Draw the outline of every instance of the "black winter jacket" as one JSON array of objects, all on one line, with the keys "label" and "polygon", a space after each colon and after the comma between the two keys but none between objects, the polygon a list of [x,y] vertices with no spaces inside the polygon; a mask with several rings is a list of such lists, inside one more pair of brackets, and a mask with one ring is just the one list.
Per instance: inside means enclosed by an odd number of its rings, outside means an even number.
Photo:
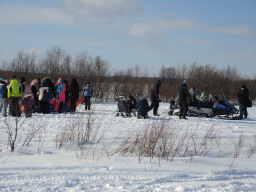
[{"label": "black winter jacket", "polygon": [[238,100],[239,103],[244,105],[248,105],[247,104],[249,100],[249,90],[246,88],[243,89],[245,90],[239,89],[239,90],[237,94]]},{"label": "black winter jacket", "polygon": [[179,101],[184,102],[188,101],[187,100],[188,95],[189,97],[189,91],[188,93],[187,85],[184,83],[183,83],[180,88],[179,93]]},{"label": "black winter jacket", "polygon": [[79,85],[75,78],[74,77],[71,81],[71,83],[69,87],[69,90],[70,100],[75,101],[79,98]]},{"label": "black winter jacket", "polygon": [[159,91],[160,85],[159,84],[155,84],[153,87],[153,89],[151,91],[151,98],[150,96],[151,100],[152,101],[157,101],[158,102],[160,98],[159,97]]}]

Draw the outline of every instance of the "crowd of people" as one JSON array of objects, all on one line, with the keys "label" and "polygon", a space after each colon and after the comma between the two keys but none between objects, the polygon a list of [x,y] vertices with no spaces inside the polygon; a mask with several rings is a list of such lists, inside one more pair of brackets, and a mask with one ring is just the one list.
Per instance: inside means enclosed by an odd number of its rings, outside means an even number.
[{"label": "crowd of people", "polygon": [[[170,103],[170,111],[168,112],[169,116],[174,114],[174,110],[178,105],[179,109],[179,113],[178,114],[180,119],[187,119],[188,110],[189,106],[194,106],[199,111],[203,108],[217,108],[217,104],[220,108],[220,100],[223,100],[223,96],[214,96],[210,95],[208,100],[204,91],[199,95],[196,92],[195,86],[193,86],[188,90],[187,84],[187,80],[184,80],[181,85],[179,89],[178,95],[176,100],[171,96]],[[157,80],[152,89],[150,96],[151,103],[149,106],[147,99],[143,98],[137,102],[133,96],[129,94],[125,102],[122,98],[118,104],[118,109],[122,116],[131,117],[131,113],[138,118],[142,118],[147,119],[148,117],[148,112],[153,109],[153,116],[160,116],[158,113],[159,104],[161,100],[159,96],[161,85],[161,81]],[[240,115],[239,115],[238,119],[247,118],[248,114],[247,109],[248,103],[250,103],[249,96],[249,91],[244,84],[237,93],[237,99],[238,97]],[[231,109],[229,109],[223,112],[228,115]],[[122,114],[125,113],[126,115]]]},{"label": "crowd of people", "polygon": [[[0,78],[0,110],[3,116],[7,118],[7,108],[9,102],[9,115],[16,117],[21,117],[21,110],[25,110],[24,111],[26,117],[31,117],[34,112],[42,113],[47,114],[53,111],[61,113],[69,111],[73,113],[76,112],[76,104],[80,96],[80,88],[78,83],[75,78],[71,79],[70,86],[68,81],[61,78],[59,78],[55,86],[50,77],[46,77],[41,80],[40,78],[35,79],[28,83],[27,83],[25,78],[21,77],[19,81],[15,75],[9,81],[5,78]],[[90,99],[93,92],[93,88],[90,84],[90,82],[87,82],[87,85],[83,87],[83,94],[85,102],[85,110],[90,110]]]},{"label": "crowd of people", "polygon": [[[34,111],[45,114],[52,112],[52,111],[61,113],[63,112],[71,111],[72,113],[76,112],[77,102],[80,96],[80,88],[78,83],[74,77],[70,83],[66,80],[58,79],[58,80],[55,86],[50,77],[46,77],[42,79],[38,78],[33,80],[29,83],[27,83],[25,78],[21,77],[19,81],[15,75],[10,79],[10,83],[7,78],[0,78],[0,110],[3,116],[7,118],[7,108],[9,102],[9,115],[17,117],[21,117],[21,105],[23,105],[26,117],[31,117]],[[148,112],[153,109],[153,116],[160,116],[158,113],[159,104],[161,100],[159,96],[161,85],[161,80],[157,80],[152,89],[150,95],[151,104],[149,105],[147,98],[143,98],[138,101],[130,94],[128,96],[126,101],[121,100],[118,106],[120,111],[122,107],[121,105],[125,104],[123,111],[126,115],[131,116],[131,113],[138,118],[148,119]],[[202,103],[207,99],[204,91],[199,97],[196,93],[195,86],[193,86],[188,91],[187,82],[185,79],[179,89],[177,102],[176,102],[172,96],[170,102],[170,108],[169,115],[173,115],[173,112],[177,103],[180,109],[179,116],[180,119],[187,119],[188,107],[191,102],[196,102],[197,109],[199,110]],[[244,85],[242,85],[237,94],[239,104],[240,118],[247,118],[248,115],[247,108],[249,100],[249,89]],[[93,88],[89,81],[83,88],[83,94],[85,105],[85,110],[90,110],[91,102],[90,100],[93,93]]]}]

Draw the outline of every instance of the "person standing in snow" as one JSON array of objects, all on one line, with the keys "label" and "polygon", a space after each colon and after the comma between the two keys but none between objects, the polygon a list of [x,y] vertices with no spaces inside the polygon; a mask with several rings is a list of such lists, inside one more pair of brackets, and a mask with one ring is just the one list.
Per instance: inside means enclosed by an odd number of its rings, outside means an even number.
[{"label": "person standing in snow", "polygon": [[237,93],[238,102],[239,102],[240,117],[242,120],[243,116],[245,118],[247,118],[248,114],[247,110],[247,106],[249,99],[249,91],[247,87],[245,86],[247,85],[242,85],[242,86]]},{"label": "person standing in snow", "polygon": [[87,85],[83,87],[84,96],[85,104],[85,110],[90,110],[90,106],[91,104],[90,99],[93,93],[93,88],[90,84],[90,82],[87,82]]},{"label": "person standing in snow", "polygon": [[32,117],[33,110],[34,96],[31,90],[31,86],[30,85],[26,85],[25,88],[22,99],[23,105],[24,103],[24,108],[25,116],[28,117]]},{"label": "person standing in snow", "polygon": [[34,98],[33,109],[34,107],[34,112],[38,112],[39,104],[38,93],[40,85],[40,81],[39,80],[41,79],[37,78],[39,79],[35,79],[31,82],[30,87],[31,85],[31,90],[33,94]]},{"label": "person standing in snow", "polygon": [[39,101],[40,103],[39,112],[45,114],[47,113],[47,106],[48,98],[49,88],[46,81],[42,81],[42,84],[40,88],[39,89]]},{"label": "person standing in snow", "polygon": [[71,105],[71,112],[74,112],[72,113],[76,112],[76,102],[79,98],[79,85],[75,78],[74,77],[71,81],[71,83],[69,87],[69,94]]},{"label": "person standing in snow", "polygon": [[63,111],[66,112],[68,112],[68,108],[69,94],[69,82],[67,80],[63,80],[63,83],[66,88],[65,93],[65,100],[63,104],[64,108],[63,106]]},{"label": "person standing in snow", "polygon": [[16,76],[13,76],[8,87],[8,96],[10,103],[9,107],[10,115],[16,117],[20,117],[21,115],[20,109],[20,105],[19,103],[21,98],[23,94],[23,90],[22,86],[16,78]]},{"label": "person standing in snow", "polygon": [[50,113],[51,109],[50,111],[50,102],[52,98],[56,98],[56,94],[54,84],[51,79],[50,77],[44,77],[42,80],[42,84],[44,84],[44,87],[48,87],[49,88],[48,91],[46,106],[46,112],[47,114]]},{"label": "person standing in snow", "polygon": [[161,98],[160,100],[159,95],[161,85],[161,81],[159,80],[158,80],[153,87],[153,89],[151,91],[151,95],[150,97],[151,101],[151,105],[149,106],[149,110],[148,110],[149,112],[152,108],[153,110],[153,115],[156,116],[161,116],[157,113],[159,106],[159,102],[161,102]]},{"label": "person standing in snow", "polygon": [[8,104],[7,93],[8,92],[7,87],[7,81],[8,83],[7,79],[0,78],[0,111],[2,111],[2,113],[3,117],[7,117],[7,108]]},{"label": "person standing in snow", "polygon": [[24,93],[26,85],[26,79],[23,77],[20,78],[20,83],[22,86],[22,92]]},{"label": "person standing in snow", "polygon": [[195,86],[192,86],[189,91],[189,92],[191,96],[192,102],[195,102],[196,100],[196,91]]},{"label": "person standing in snow", "polygon": [[184,80],[179,90],[179,103],[180,109],[179,118],[182,119],[187,119],[186,116],[186,115],[188,111],[188,107],[187,98],[190,96],[187,88],[187,82],[188,81]]},{"label": "person standing in snow", "polygon": [[62,113],[63,111],[63,105],[65,101],[65,94],[66,88],[64,84],[63,85],[62,80],[63,79],[59,78],[57,84],[56,96],[57,101],[56,105],[54,109],[54,111],[59,111],[57,112]]}]

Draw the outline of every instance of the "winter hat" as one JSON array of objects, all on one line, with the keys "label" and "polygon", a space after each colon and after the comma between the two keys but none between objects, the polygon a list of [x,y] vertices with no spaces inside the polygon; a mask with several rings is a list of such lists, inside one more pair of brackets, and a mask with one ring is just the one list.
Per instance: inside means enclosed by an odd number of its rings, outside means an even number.
[{"label": "winter hat", "polygon": [[86,83],[90,85],[90,82],[89,81]]},{"label": "winter hat", "polygon": [[184,79],[183,84],[187,84],[187,80],[185,80]]},{"label": "winter hat", "polygon": [[62,80],[63,79],[59,78],[57,84],[58,85],[62,84]]},{"label": "winter hat", "polygon": [[244,84],[243,83],[242,88],[246,88],[246,85]]}]

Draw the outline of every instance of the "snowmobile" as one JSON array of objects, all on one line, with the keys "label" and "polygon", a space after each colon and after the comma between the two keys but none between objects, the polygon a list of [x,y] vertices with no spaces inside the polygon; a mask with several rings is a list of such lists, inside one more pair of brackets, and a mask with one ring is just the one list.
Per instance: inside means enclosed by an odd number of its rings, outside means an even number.
[{"label": "snowmobile", "polygon": [[[210,118],[213,117],[217,116],[228,120],[238,120],[240,119],[238,115],[239,110],[229,102],[227,101],[225,97],[220,97],[219,99],[216,95],[214,100],[202,102],[203,101],[193,101],[190,105],[189,103],[187,116],[193,116],[197,117],[201,116]],[[175,115],[179,115],[179,111],[175,113]]]}]

